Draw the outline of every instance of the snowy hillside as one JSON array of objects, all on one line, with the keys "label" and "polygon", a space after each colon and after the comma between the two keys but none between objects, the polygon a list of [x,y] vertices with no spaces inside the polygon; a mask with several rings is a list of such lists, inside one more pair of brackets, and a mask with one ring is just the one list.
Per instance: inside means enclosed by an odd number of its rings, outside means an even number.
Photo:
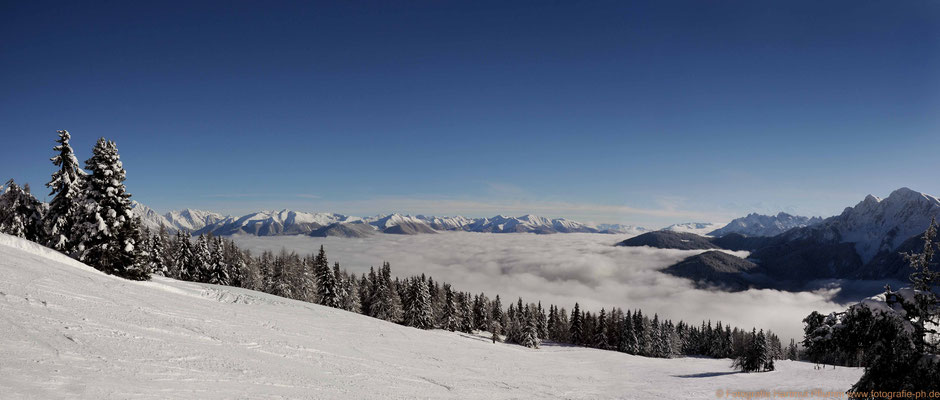
[{"label": "snowy hillside", "polygon": [[822,222],[822,218],[818,217],[812,217],[796,216],[781,212],[776,215],[762,215],[755,213],[751,213],[744,217],[734,219],[722,228],[712,231],[707,235],[718,237],[731,233],[738,233],[747,236],[775,236],[794,228],[809,226]]},{"label": "snowy hillside", "polygon": [[111,277],[43,247],[6,235],[0,235],[0,315],[5,323],[0,324],[0,391],[4,398],[132,398],[540,398],[559,398],[714,399],[716,390],[845,390],[862,375],[859,369],[843,368],[816,371],[812,364],[780,361],[775,372],[745,375],[730,370],[730,360],[697,359],[651,359],[607,351],[547,345],[537,351],[513,345],[494,344],[482,337],[442,331],[423,331],[380,321],[356,314],[236,288],[177,281],[158,277],[149,282],[133,282]]},{"label": "snowy hillside", "polygon": [[723,224],[715,223],[690,222],[688,223],[682,223],[669,225],[661,230],[696,234],[702,236],[707,236],[711,232],[721,227]]},{"label": "snowy hillside", "polygon": [[810,238],[820,241],[832,241],[844,243],[855,243],[855,248],[863,263],[867,263],[877,254],[882,251],[891,251],[898,248],[904,241],[916,235],[922,234],[929,224],[932,218],[940,216],[940,200],[936,197],[905,188],[901,188],[894,191],[884,200],[870,194],[854,207],[847,207],[842,214],[828,218],[819,224],[787,233],[787,238],[792,239]]}]

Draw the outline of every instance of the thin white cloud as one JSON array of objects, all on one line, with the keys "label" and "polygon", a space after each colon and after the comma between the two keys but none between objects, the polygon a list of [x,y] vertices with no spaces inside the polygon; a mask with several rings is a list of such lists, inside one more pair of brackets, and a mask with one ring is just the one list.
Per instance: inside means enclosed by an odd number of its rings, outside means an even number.
[{"label": "thin white cloud", "polygon": [[527,301],[539,300],[560,305],[570,310],[575,302],[591,310],[616,306],[626,309],[641,308],[645,312],[698,324],[703,320],[721,320],[743,328],[755,326],[775,331],[783,338],[800,338],[803,318],[813,310],[828,312],[842,308],[829,300],[833,292],[793,293],[770,290],[753,290],[729,293],[695,289],[689,281],[661,273],[661,269],[698,252],[689,251],[618,247],[612,245],[627,236],[594,234],[560,234],[552,235],[460,233],[447,233],[410,236],[382,235],[361,239],[293,237],[237,237],[238,244],[253,250],[268,249],[276,251],[284,248],[301,253],[311,253],[324,244],[330,261],[337,261],[350,271],[361,273],[388,260],[397,276],[405,276],[424,273],[453,284],[461,290],[491,295],[500,294],[506,304],[520,296]]}]

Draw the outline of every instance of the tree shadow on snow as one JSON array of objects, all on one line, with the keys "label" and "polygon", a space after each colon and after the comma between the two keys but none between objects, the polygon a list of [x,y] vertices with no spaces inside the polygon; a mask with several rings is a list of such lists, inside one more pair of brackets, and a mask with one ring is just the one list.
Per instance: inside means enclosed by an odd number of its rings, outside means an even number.
[{"label": "tree shadow on snow", "polygon": [[673,377],[686,378],[706,378],[720,376],[736,374],[743,373],[740,371],[732,371],[728,372],[711,372],[694,374],[682,375],[673,375]]}]

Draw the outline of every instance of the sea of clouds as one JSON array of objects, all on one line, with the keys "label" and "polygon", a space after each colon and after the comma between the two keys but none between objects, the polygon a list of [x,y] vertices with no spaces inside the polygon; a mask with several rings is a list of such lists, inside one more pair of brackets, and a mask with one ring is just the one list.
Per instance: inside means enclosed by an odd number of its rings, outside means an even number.
[{"label": "sea of clouds", "polygon": [[696,289],[688,280],[664,274],[660,270],[680,260],[702,252],[642,247],[618,247],[613,245],[628,236],[597,234],[556,234],[552,235],[445,232],[413,236],[381,234],[366,238],[320,238],[301,236],[278,236],[272,237],[238,236],[234,238],[240,246],[253,252],[284,249],[302,254],[313,253],[323,244],[330,262],[337,261],[347,270],[360,274],[385,261],[391,262],[393,275],[401,277],[423,274],[452,284],[459,290],[486,294],[491,298],[499,293],[505,306],[521,296],[525,302],[541,301],[546,307],[550,302],[570,310],[576,301],[585,309],[598,311],[603,307],[640,308],[647,314],[659,313],[660,317],[700,324],[702,320],[721,321],[743,328],[769,329],[777,333],[785,343],[791,338],[802,338],[802,319],[812,311],[830,312],[845,308],[832,301],[836,289],[794,293],[774,290],[751,290],[733,293]]}]

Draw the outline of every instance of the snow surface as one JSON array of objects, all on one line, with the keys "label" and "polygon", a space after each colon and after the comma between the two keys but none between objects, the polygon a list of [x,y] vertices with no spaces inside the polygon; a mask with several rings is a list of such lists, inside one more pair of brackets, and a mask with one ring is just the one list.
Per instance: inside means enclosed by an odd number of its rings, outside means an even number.
[{"label": "snow surface", "polygon": [[717,390],[845,390],[862,375],[860,369],[842,368],[817,371],[808,363],[778,361],[776,372],[756,374],[734,373],[730,361],[692,358],[667,360],[642,358],[615,352],[547,345],[538,350],[490,342],[482,337],[442,331],[421,331],[330,308],[284,299],[248,290],[177,281],[158,277],[150,282],[132,282],[105,275],[43,247],[6,235],[0,235],[0,390],[3,398],[110,398],[131,399],[202,398],[551,398],[714,399]]}]

